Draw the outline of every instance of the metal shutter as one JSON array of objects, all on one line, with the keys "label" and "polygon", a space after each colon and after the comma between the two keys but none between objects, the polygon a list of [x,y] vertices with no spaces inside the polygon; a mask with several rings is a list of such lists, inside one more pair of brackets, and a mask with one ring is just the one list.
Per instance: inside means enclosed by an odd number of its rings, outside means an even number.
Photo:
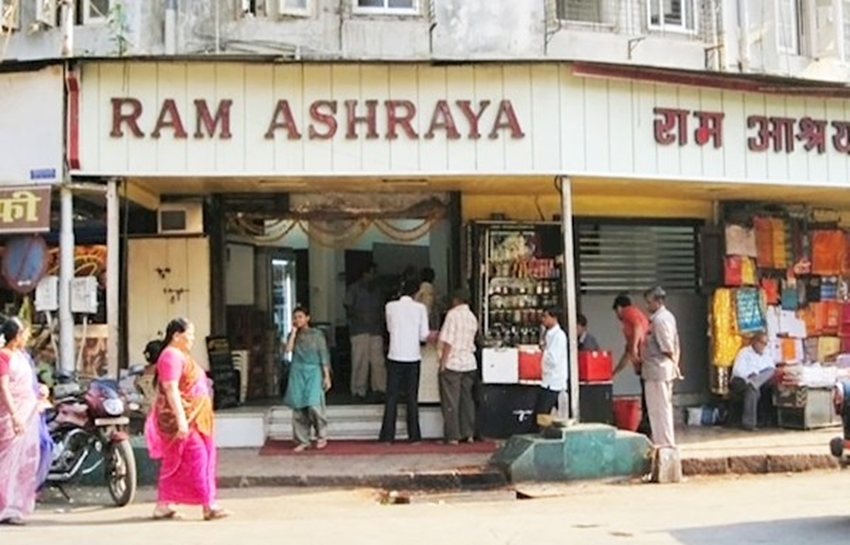
[{"label": "metal shutter", "polygon": [[612,293],[641,291],[656,285],[662,285],[666,290],[695,293],[699,290],[698,225],[693,223],[674,223],[652,224],[632,222],[579,221],[576,225],[579,285],[582,293]]}]

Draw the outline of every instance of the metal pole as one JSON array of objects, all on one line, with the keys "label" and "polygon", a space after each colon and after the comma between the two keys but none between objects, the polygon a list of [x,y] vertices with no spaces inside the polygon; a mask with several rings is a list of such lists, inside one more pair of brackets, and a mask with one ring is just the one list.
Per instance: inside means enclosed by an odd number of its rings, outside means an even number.
[{"label": "metal pole", "polygon": [[59,334],[60,338],[59,349],[59,369],[65,372],[73,372],[75,368],[74,318],[71,309],[71,283],[74,277],[74,253],[75,243],[73,223],[73,192],[68,186],[62,186],[61,191],[60,261],[59,282]]},{"label": "metal pole", "polygon": [[566,299],[566,323],[567,327],[569,362],[569,374],[570,418],[580,420],[579,403],[578,360],[577,319],[578,307],[575,272],[575,263],[571,179],[565,176],[560,178],[561,194],[561,216],[564,245],[563,271]]},{"label": "metal pole", "polygon": [[118,379],[120,336],[120,262],[119,258],[120,248],[120,211],[118,193],[118,180],[110,179],[107,183],[106,203],[107,211],[107,240],[106,287],[107,345],[107,356],[109,376]]}]

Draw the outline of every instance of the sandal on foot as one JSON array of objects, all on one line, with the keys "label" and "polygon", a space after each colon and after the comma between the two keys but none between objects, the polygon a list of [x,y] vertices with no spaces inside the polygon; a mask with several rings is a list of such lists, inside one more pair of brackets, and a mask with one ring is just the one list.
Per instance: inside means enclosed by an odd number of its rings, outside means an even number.
[{"label": "sandal on foot", "polygon": [[154,521],[173,520],[178,520],[182,519],[182,515],[175,511],[170,509],[166,510],[155,510],[152,517]]},{"label": "sandal on foot", "polygon": [[316,441],[316,445],[315,447],[317,450],[321,450],[327,447],[328,443],[327,439],[320,439]]},{"label": "sandal on foot", "polygon": [[310,447],[310,445],[306,444],[300,444],[296,446],[292,449],[292,451],[297,453],[307,451]]},{"label": "sandal on foot", "polygon": [[232,513],[224,509],[219,508],[215,508],[204,512],[204,521],[210,521],[223,519],[229,517]]},{"label": "sandal on foot", "polygon": [[0,525],[17,526],[24,526],[25,522],[22,518],[18,517],[13,517],[0,521]]}]

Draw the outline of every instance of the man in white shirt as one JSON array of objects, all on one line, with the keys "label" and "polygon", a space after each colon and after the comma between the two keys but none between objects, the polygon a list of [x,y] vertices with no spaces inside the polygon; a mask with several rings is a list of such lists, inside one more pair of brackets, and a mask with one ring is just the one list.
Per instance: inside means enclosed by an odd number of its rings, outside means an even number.
[{"label": "man in white shirt", "polygon": [[536,414],[550,415],[557,406],[560,394],[566,391],[567,386],[568,352],[567,337],[559,322],[559,312],[555,309],[548,309],[543,312],[541,322],[546,330],[543,342],[542,369],[542,380],[536,408]]},{"label": "man in white shirt", "polygon": [[730,393],[735,397],[743,397],[743,408],[741,418],[741,426],[748,430],[755,430],[758,418],[758,406],[764,389],[770,385],[775,373],[775,360],[767,350],[769,342],[767,334],[762,332],[755,335],[750,345],[741,349],[737,355],[734,363],[730,383]]},{"label": "man in white shirt", "polygon": [[414,301],[412,297],[418,290],[419,286],[417,282],[408,281],[403,285],[401,298],[387,304],[385,310],[387,327],[390,339],[387,361],[387,392],[382,426],[379,438],[380,442],[393,442],[395,438],[397,411],[400,389],[403,388],[406,396],[408,441],[416,443],[421,441],[418,411],[418,397],[421,355],[421,344],[427,340],[430,334],[427,308],[421,303]]},{"label": "man in white shirt", "polygon": [[444,422],[444,439],[447,444],[458,444],[459,441],[470,442],[474,441],[475,422],[475,407],[472,390],[475,383],[477,366],[475,354],[476,349],[475,342],[478,331],[478,320],[468,305],[469,296],[463,291],[458,291],[453,296],[451,309],[447,314],[439,336],[440,366],[439,380],[441,404]]}]

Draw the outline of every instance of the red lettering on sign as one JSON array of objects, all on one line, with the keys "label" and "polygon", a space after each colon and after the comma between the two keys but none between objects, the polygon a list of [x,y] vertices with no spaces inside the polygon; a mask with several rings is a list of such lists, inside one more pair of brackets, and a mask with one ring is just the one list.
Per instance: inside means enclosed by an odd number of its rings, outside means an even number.
[{"label": "red lettering on sign", "polygon": [[[409,139],[417,139],[418,135],[412,125],[412,121],[416,114],[416,108],[412,101],[406,100],[389,100],[384,103],[387,111],[387,129],[386,138],[392,140],[398,139],[398,135],[396,130],[400,125]],[[405,114],[400,116],[397,112],[398,109],[405,109]]]},{"label": "red lettering on sign", "polygon": [[836,129],[832,139],[833,145],[837,152],[846,154],[850,153],[850,122],[844,121],[833,121],[832,126]]},{"label": "red lettering on sign", "polygon": [[434,110],[428,132],[424,135],[426,139],[434,139],[436,129],[445,129],[447,139],[459,139],[461,136],[457,128],[447,101],[441,100],[437,102]]},{"label": "red lettering on sign", "polygon": [[719,112],[695,111],[693,114],[698,121],[698,127],[695,131],[695,140],[698,145],[702,146],[712,140],[714,149],[722,148],[723,142],[723,121],[726,114]]},{"label": "red lettering on sign", "polygon": [[279,100],[277,104],[268,128],[264,136],[267,139],[274,139],[276,129],[286,129],[288,140],[298,140],[302,136],[298,129],[288,101],[286,100]]},{"label": "red lettering on sign", "polygon": [[175,138],[186,138],[187,134],[185,130],[176,104],[173,99],[166,99],[163,102],[155,127],[151,135],[152,138],[159,138],[163,129],[169,128],[173,129]]},{"label": "red lettering on sign", "polygon": [[[310,116],[316,123],[310,124],[308,132],[310,140],[316,139],[325,140],[333,138],[338,128],[338,124],[335,117],[337,110],[337,101],[327,100],[320,100],[312,103],[309,108]],[[324,132],[320,131],[316,124],[326,127]]]},{"label": "red lettering on sign", "polygon": [[767,150],[769,148],[771,135],[768,117],[760,115],[758,116],[748,116],[747,123],[748,128],[757,128],[757,136],[748,138],[748,147],[750,151],[758,152]]},{"label": "red lettering on sign", "polygon": [[653,113],[662,117],[654,121],[654,134],[656,142],[662,145],[670,145],[678,140],[679,147],[687,144],[687,119],[690,112],[688,110],[680,109],[661,108],[655,107]]},{"label": "red lettering on sign", "polygon": [[468,121],[470,127],[468,135],[470,139],[481,139],[481,134],[479,130],[479,122],[484,112],[491,103],[489,100],[483,100],[479,102],[479,109],[477,113],[472,109],[471,101],[467,100],[458,100],[456,103]]},{"label": "red lettering on sign", "polygon": [[[143,112],[143,107],[140,101],[134,98],[111,98],[112,110],[112,128],[109,136],[117,138],[125,136],[121,126],[125,123],[133,135],[138,138],[144,137],[144,134],[138,125],[138,121]],[[124,107],[129,106],[131,110],[125,114]]]},{"label": "red lettering on sign", "polygon": [[230,139],[232,136],[230,130],[230,112],[233,100],[225,99],[220,101],[214,118],[210,111],[206,100],[197,98],[194,102],[196,110],[196,130],[194,134],[195,138],[204,138],[204,133],[202,129],[205,129],[207,137],[211,138],[215,136],[217,127],[220,125],[219,139]]},{"label": "red lettering on sign", "polygon": [[804,142],[804,150],[809,151],[816,148],[820,155],[826,152],[826,130],[828,123],[826,120],[816,120],[809,117],[804,117],[799,122],[799,132],[796,137],[800,141]]},{"label": "red lettering on sign", "polygon": [[360,123],[365,123],[367,127],[366,139],[375,139],[379,138],[377,130],[376,110],[378,104],[378,100],[365,100],[367,111],[365,116],[357,116],[356,112],[358,100],[347,100],[344,102],[347,113],[347,124],[346,139],[357,139],[358,137],[356,125]]},{"label": "red lettering on sign", "polygon": [[520,139],[525,136],[523,132],[511,102],[503,99],[499,104],[497,115],[492,129],[488,137],[494,139],[498,138],[500,129],[509,129],[511,133],[511,137],[515,139]]}]

